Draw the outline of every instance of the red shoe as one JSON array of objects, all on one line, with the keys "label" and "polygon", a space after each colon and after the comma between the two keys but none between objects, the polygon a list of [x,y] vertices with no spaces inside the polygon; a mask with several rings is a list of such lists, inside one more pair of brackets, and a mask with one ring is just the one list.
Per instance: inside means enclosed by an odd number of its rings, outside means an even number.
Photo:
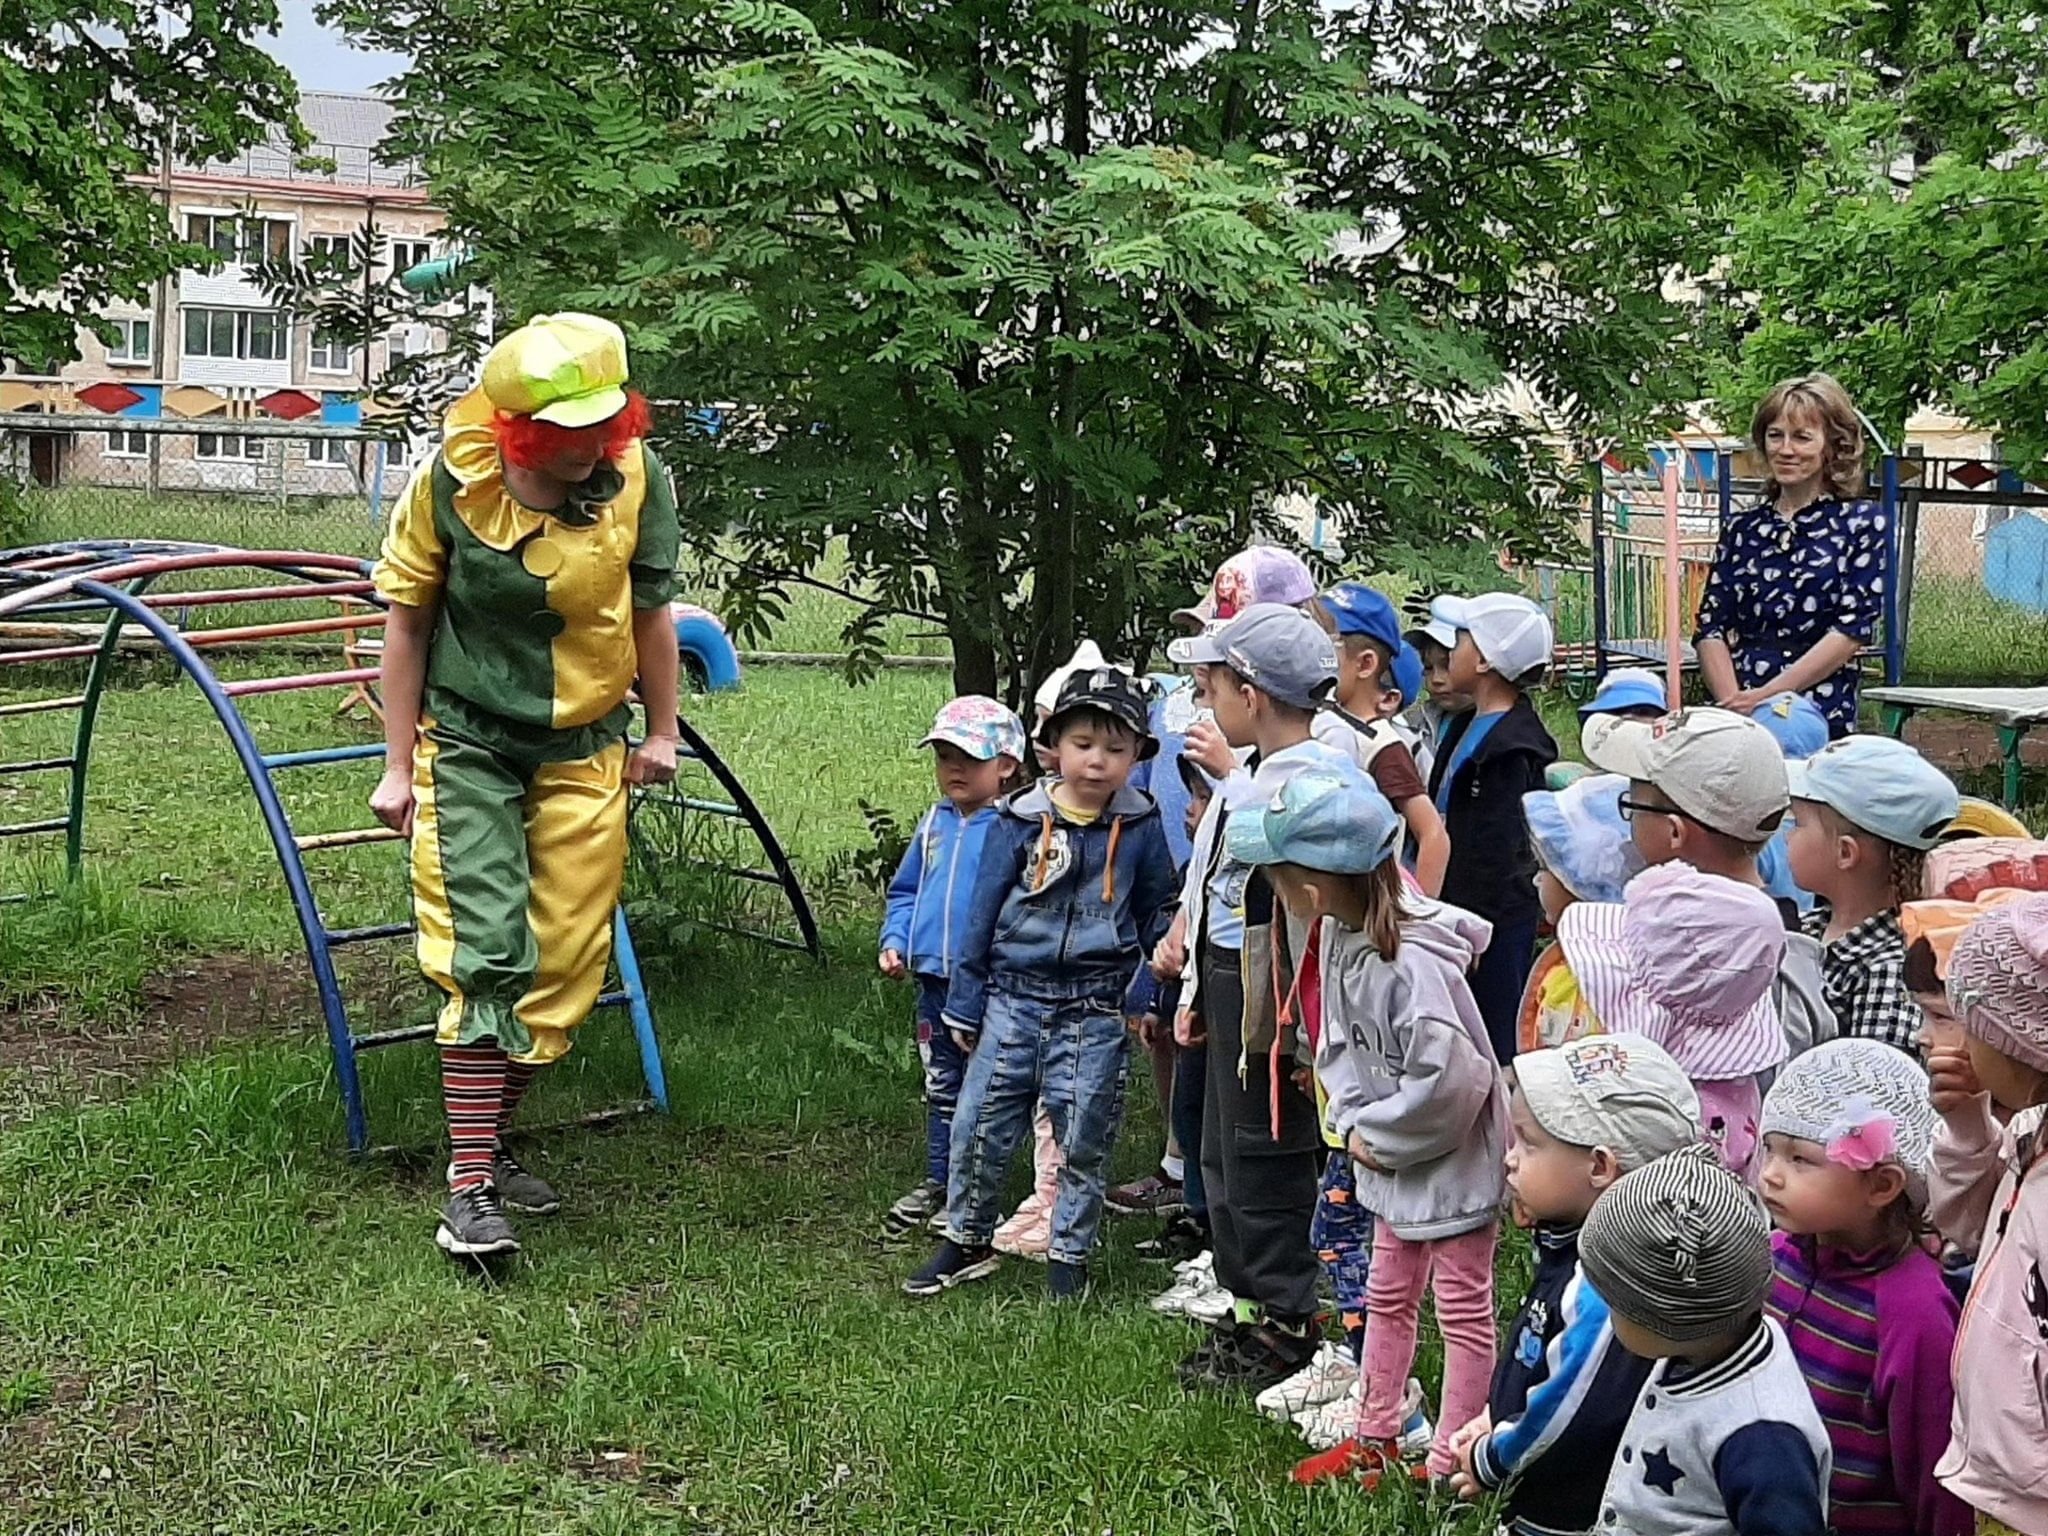
[{"label": "red shoe", "polygon": [[1426,1468],[1403,1459],[1398,1439],[1367,1440],[1354,1437],[1329,1450],[1307,1458],[1297,1464],[1291,1474],[1292,1481],[1303,1486],[1340,1479],[1351,1480],[1368,1493],[1375,1490],[1383,1479],[1392,1476],[1422,1482],[1428,1480]]}]

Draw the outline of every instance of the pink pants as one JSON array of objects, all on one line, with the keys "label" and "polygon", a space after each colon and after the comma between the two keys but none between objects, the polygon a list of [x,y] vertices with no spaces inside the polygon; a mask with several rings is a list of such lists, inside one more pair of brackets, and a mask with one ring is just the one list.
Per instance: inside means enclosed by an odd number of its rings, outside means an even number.
[{"label": "pink pants", "polygon": [[1431,1475],[1449,1475],[1458,1465],[1449,1448],[1451,1435],[1486,1408],[1496,1355],[1493,1285],[1497,1226],[1491,1222],[1477,1231],[1437,1241],[1412,1242],[1401,1238],[1383,1221],[1377,1223],[1367,1297],[1368,1314],[1363,1354],[1366,1388],[1356,1431],[1360,1439],[1388,1440],[1401,1433],[1403,1397],[1415,1358],[1421,1302],[1425,1287],[1431,1290],[1446,1351],[1436,1437],[1427,1462]]}]

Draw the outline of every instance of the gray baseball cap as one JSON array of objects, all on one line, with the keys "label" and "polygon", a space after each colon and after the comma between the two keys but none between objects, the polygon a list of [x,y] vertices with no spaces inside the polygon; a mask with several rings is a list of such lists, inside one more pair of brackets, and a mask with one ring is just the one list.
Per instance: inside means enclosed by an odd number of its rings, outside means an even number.
[{"label": "gray baseball cap", "polygon": [[1587,758],[1599,769],[1653,785],[1681,811],[1707,827],[1749,844],[1769,841],[1791,803],[1784,756],[1770,733],[1747,716],[1713,707],[1697,707],[1647,722],[1600,715],[1584,721],[1581,741]]},{"label": "gray baseball cap", "polygon": [[1522,1053],[1512,1062],[1516,1085],[1530,1114],[1550,1137],[1576,1146],[1609,1148],[1626,1172],[1701,1139],[1701,1111],[1696,1090],[1675,1059],[1646,1036],[1624,1033],[1588,1036],[1551,1049]]},{"label": "gray baseball cap", "polygon": [[1245,681],[1279,701],[1303,709],[1315,709],[1327,702],[1337,679],[1337,658],[1332,638],[1299,608],[1273,603],[1254,604],[1218,630],[1177,642],[1170,653],[1181,664],[1227,665]]}]

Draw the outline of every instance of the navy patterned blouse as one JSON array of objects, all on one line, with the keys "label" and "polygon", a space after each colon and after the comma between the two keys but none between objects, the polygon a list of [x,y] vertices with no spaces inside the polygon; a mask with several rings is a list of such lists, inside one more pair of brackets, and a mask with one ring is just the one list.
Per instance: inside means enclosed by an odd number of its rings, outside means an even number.
[{"label": "navy patterned blouse", "polygon": [[[1721,530],[1715,560],[1698,613],[1694,641],[1719,636],[1729,647],[1739,685],[1746,690],[1765,685],[1831,631],[1867,645],[1881,623],[1889,533],[1888,518],[1877,502],[1822,499],[1785,519],[1768,502],[1730,514]],[[1857,721],[1859,670],[1854,662],[1810,688],[1809,696],[1827,718],[1831,739],[1852,733]]]}]

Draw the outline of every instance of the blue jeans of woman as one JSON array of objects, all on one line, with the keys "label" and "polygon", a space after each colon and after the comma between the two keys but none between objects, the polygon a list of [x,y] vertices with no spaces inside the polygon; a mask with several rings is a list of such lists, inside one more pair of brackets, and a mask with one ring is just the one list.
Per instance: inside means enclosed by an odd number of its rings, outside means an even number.
[{"label": "blue jeans of woman", "polygon": [[992,1238],[1005,1179],[1017,1147],[1029,1133],[1035,1104],[1043,1103],[1065,1160],[1058,1176],[1048,1256],[1054,1263],[1085,1264],[1099,1228],[1110,1157],[1123,1114],[1130,1048],[1119,992],[1071,991],[1054,984],[1016,989],[1017,978],[1003,977],[991,991],[981,1034],[970,1057],[953,1123],[947,1217],[948,1237],[965,1247],[985,1247]]},{"label": "blue jeans of woman", "polygon": [[945,977],[919,974],[917,978],[916,1037],[922,1069],[926,1116],[927,1179],[942,1186],[948,1182],[949,1158],[953,1122],[968,1059],[941,1020],[949,983]]}]

